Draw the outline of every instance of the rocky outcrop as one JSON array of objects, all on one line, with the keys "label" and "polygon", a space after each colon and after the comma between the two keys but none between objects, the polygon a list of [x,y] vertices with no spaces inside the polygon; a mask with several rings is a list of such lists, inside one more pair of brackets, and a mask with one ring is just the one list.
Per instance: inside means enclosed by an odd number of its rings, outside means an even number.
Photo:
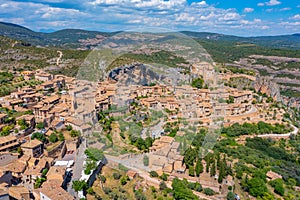
[{"label": "rocky outcrop", "polygon": [[139,64],[135,64],[133,65],[129,65],[116,68],[110,71],[108,75],[109,78],[114,80],[123,85],[148,85],[151,83],[159,83],[169,85],[177,85],[179,81],[181,81],[188,82],[190,78],[189,75],[184,75],[186,74],[181,73],[182,70],[178,68],[168,68],[149,65]]},{"label": "rocky outcrop", "polygon": [[278,101],[282,101],[281,94],[280,96],[280,91],[279,87],[276,82],[269,78],[265,77],[258,76],[256,79],[256,81],[254,83],[254,87],[257,92],[265,93],[269,96],[271,96],[274,100]]}]

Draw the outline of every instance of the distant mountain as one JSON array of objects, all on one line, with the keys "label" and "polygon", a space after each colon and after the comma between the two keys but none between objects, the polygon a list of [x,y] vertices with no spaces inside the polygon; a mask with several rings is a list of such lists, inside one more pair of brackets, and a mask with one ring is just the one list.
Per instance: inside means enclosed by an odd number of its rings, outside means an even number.
[{"label": "distant mountain", "polygon": [[13,39],[20,40],[30,43],[34,45],[49,46],[63,46],[73,48],[71,47],[76,47],[89,46],[89,44],[86,45],[84,42],[89,39],[95,39],[103,37],[106,37],[114,33],[107,33],[95,31],[89,31],[77,29],[66,29],[50,33],[35,32],[29,29],[22,26],[10,23],[0,22],[0,35],[8,37]]},{"label": "distant mountain", "polygon": [[203,40],[209,40],[235,42],[243,43],[247,43],[274,48],[281,48],[296,49],[300,50],[300,34],[285,35],[277,36],[268,36],[246,37],[241,37],[229,35],[220,34],[216,33],[201,32],[197,32],[183,31],[182,33],[195,38]]},{"label": "distant mountain", "polygon": [[[10,23],[0,22],[0,35],[8,37],[14,39],[21,40],[30,43],[34,45],[49,46],[58,46],[68,48],[90,48],[94,46],[101,42],[103,38],[116,34],[116,32],[112,33],[93,31],[89,31],[77,29],[66,29],[50,33],[46,33],[36,32],[22,26]],[[300,34],[276,36],[245,37],[240,37],[236,36],[205,32],[200,32],[182,31],[181,33],[194,38],[202,40],[234,42],[239,43],[252,44],[269,47],[277,48],[300,49]]]}]

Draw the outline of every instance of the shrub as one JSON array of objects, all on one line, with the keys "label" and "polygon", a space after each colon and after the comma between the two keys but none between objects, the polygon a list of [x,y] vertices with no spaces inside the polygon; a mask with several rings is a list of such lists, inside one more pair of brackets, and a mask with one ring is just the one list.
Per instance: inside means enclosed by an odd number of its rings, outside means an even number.
[{"label": "shrub", "polygon": [[39,122],[36,126],[37,129],[43,129],[44,127],[44,126],[43,122]]},{"label": "shrub", "polygon": [[86,191],[87,193],[91,195],[95,194],[95,193],[92,187],[89,187]]},{"label": "shrub", "polygon": [[208,188],[206,188],[203,190],[204,194],[205,194],[209,196],[211,196],[215,194],[215,193],[212,189]]},{"label": "shrub", "polygon": [[159,177],[164,181],[167,181],[168,177],[168,175],[164,173]]},{"label": "shrub", "polygon": [[102,175],[99,175],[98,177],[102,183],[105,183],[106,181],[106,177]]},{"label": "shrub", "polygon": [[159,176],[157,172],[155,171],[151,171],[150,174],[151,177],[158,177]]},{"label": "shrub", "polygon": [[120,179],[120,183],[123,185],[126,185],[128,180],[129,180],[128,176],[124,176]]},{"label": "shrub", "polygon": [[76,192],[84,190],[87,188],[87,183],[84,181],[74,180],[76,181],[71,182],[73,183],[72,186],[73,188]]},{"label": "shrub", "polygon": [[226,199],[229,200],[235,200],[235,196],[233,192],[228,192]]},{"label": "shrub", "polygon": [[159,189],[161,190],[165,190],[167,187],[166,183],[163,181],[159,184]]},{"label": "shrub", "polygon": [[269,182],[272,187],[274,188],[274,192],[282,196],[284,195],[285,191],[283,184],[283,183],[282,179],[277,179]]},{"label": "shrub", "polygon": [[148,166],[149,164],[149,157],[145,155],[143,158],[143,162],[144,166]]},{"label": "shrub", "polygon": [[113,177],[115,180],[119,180],[121,178],[121,174],[117,172],[115,172],[114,174],[113,172]]}]

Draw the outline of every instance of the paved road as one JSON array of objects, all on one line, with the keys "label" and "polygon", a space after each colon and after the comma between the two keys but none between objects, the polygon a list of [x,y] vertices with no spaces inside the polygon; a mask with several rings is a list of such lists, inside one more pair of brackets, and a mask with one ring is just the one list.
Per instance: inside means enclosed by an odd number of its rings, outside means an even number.
[{"label": "paved road", "polygon": [[298,128],[292,125],[290,126],[292,126],[294,130],[292,132],[285,134],[269,134],[259,135],[256,137],[267,138],[279,138],[290,137],[292,135],[297,135],[299,130]]},{"label": "paved road", "polygon": [[72,181],[77,180],[79,180],[81,176],[81,172],[82,172],[84,166],[83,165],[84,159],[85,161],[85,156],[84,152],[86,148],[86,141],[84,140],[81,144],[79,148],[78,149],[77,154],[75,158],[75,162],[73,168],[73,172],[72,179],[69,184],[67,188],[67,190],[72,196],[76,196],[77,198],[77,194],[72,187]]}]

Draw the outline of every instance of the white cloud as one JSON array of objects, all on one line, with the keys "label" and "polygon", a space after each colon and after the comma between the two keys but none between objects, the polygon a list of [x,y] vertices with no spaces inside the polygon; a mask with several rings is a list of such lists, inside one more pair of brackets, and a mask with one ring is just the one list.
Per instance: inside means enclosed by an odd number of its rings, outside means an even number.
[{"label": "white cloud", "polygon": [[43,7],[35,12],[35,14],[40,14],[41,16],[41,18],[47,19],[62,18],[60,17],[65,16],[65,20],[67,18],[74,17],[78,17],[83,15],[85,14],[79,11],[80,10],[73,9],[69,9],[53,7]]},{"label": "white cloud", "polygon": [[276,0],[271,0],[267,2],[259,3],[256,5],[261,6],[266,6],[264,5],[268,6],[272,6],[279,5],[282,3],[280,1]]},{"label": "white cloud", "polygon": [[281,22],[280,25],[293,26],[299,26],[300,24],[300,22]]},{"label": "white cloud", "polygon": [[193,6],[207,6],[209,5],[205,2],[207,1],[203,1],[199,2],[194,2],[190,5]]},{"label": "white cloud", "polygon": [[244,8],[244,12],[246,13],[250,13],[254,11],[254,9],[252,8]]},{"label": "white cloud", "polygon": [[195,21],[195,17],[190,15],[186,13],[179,13],[181,14],[177,15],[175,20],[177,21],[194,22]]},{"label": "white cloud", "polygon": [[294,16],[289,19],[292,19],[299,20],[300,18],[300,14],[298,14],[294,15]]},{"label": "white cloud", "polygon": [[264,3],[268,6],[273,6],[281,4],[281,2],[277,0],[269,0],[271,1]]},{"label": "white cloud", "polygon": [[254,21],[254,22],[258,22],[256,23],[263,21],[260,19],[255,18]]},{"label": "white cloud", "polygon": [[[247,7],[242,11],[239,12],[233,8],[228,9],[217,7],[204,1],[190,3],[186,0],[89,0],[85,1],[73,0],[77,3],[75,8],[64,8],[47,4],[47,2],[61,2],[59,1],[67,2],[67,0],[41,0],[40,3],[32,3],[9,0],[0,0],[0,11],[1,21],[5,21],[24,25],[35,30],[55,30],[65,28],[77,28],[104,31],[130,30],[139,27],[151,27],[160,26],[171,29],[178,30],[207,31],[227,34],[254,35],[269,34],[267,33],[280,34],[294,30],[300,33],[300,27],[295,26],[300,16],[295,15],[285,20],[286,24],[281,24],[284,19],[275,18],[269,21],[265,19],[249,19],[245,13],[253,12],[254,8]],[[273,11],[279,11],[281,8],[274,8]],[[286,30],[285,26],[294,26]],[[263,0],[269,3],[275,1]],[[269,31],[261,31],[267,29]],[[264,2],[263,5],[268,5]]]},{"label": "white cloud", "polygon": [[228,12],[230,13],[227,13],[219,19],[223,20],[228,21],[236,20],[240,19],[240,15],[236,13]]},{"label": "white cloud", "polygon": [[[119,0],[96,0],[92,2],[89,3],[96,6],[97,5],[113,5],[126,6],[130,6],[140,8],[146,8],[148,7],[160,9],[169,9],[180,6],[184,5],[186,2],[186,0],[166,0],[168,1],[162,0]],[[206,3],[205,1],[202,3]]]},{"label": "white cloud", "polygon": [[264,30],[271,28],[268,26],[262,26],[261,29]]},{"label": "white cloud", "polygon": [[281,8],[280,11],[288,11],[292,9],[289,7],[284,7],[286,8]]}]

